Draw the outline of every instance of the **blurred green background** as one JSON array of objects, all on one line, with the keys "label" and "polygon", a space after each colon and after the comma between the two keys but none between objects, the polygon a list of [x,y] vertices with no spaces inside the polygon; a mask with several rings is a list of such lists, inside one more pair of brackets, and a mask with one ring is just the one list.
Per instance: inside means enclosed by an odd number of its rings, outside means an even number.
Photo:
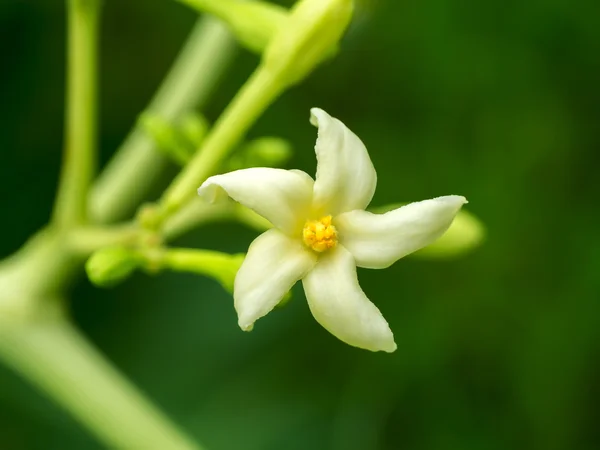
[{"label": "blurred green background", "polygon": [[[399,349],[392,355],[357,350],[339,342],[313,321],[298,285],[292,303],[261,320],[250,335],[239,331],[231,298],[215,281],[191,275],[167,274],[154,278],[139,274],[114,290],[100,291],[82,280],[73,291],[72,314],[78,325],[114,363],[164,409],[211,450],[329,449],[337,450],[600,449],[600,192],[597,172],[600,161],[600,8],[598,2],[433,0],[419,2],[374,0],[365,2],[336,59],[325,64],[306,81],[283,96],[259,121],[249,136],[277,135],[292,141],[296,152],[290,166],[314,172],[314,129],[307,123],[309,107],[319,106],[341,119],[366,142],[380,179],[373,205],[460,193],[470,200],[469,206],[489,227],[486,245],[460,260],[437,262],[406,258],[385,271],[359,270],[360,284],[391,324]],[[63,1],[4,0],[0,1],[0,191],[2,195],[0,256],[7,256],[48,220],[59,170],[63,122],[65,19]],[[101,110],[102,161],[107,161],[156,89],[197,16],[173,1],[106,0],[102,35]],[[0,449],[96,449],[103,448],[67,415],[8,369],[0,365]],[[234,224],[213,226],[190,234],[178,244],[236,252],[244,251],[256,233]],[[257,57],[241,50],[232,68],[221,81],[204,113],[213,121],[256,64]]]}]

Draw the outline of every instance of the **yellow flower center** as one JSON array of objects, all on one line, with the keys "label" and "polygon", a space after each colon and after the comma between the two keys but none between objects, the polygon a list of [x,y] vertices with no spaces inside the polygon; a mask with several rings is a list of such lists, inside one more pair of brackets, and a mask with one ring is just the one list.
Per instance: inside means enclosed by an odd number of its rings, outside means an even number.
[{"label": "yellow flower center", "polygon": [[337,230],[332,224],[332,217],[329,215],[316,220],[308,220],[305,224],[303,230],[303,240],[306,245],[317,252],[323,252],[336,246],[337,242]]}]

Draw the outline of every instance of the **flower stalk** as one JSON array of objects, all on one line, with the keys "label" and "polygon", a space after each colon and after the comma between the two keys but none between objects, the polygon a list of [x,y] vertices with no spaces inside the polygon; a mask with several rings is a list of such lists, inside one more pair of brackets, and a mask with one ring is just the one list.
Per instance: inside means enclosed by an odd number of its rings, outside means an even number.
[{"label": "flower stalk", "polygon": [[165,270],[170,270],[180,272],[189,272],[209,277],[218,281],[228,292],[232,293],[235,276],[244,259],[245,254],[229,254],[217,251],[180,248],[159,249],[153,254],[148,255],[147,269],[156,271]]}]

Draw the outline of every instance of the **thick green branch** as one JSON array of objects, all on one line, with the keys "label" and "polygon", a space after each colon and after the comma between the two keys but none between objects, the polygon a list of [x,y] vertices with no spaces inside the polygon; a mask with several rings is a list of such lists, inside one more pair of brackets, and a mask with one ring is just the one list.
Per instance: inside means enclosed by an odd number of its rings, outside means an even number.
[{"label": "thick green branch", "polygon": [[97,51],[100,5],[98,0],[69,0],[68,5],[68,42],[67,51],[68,55],[64,157],[60,183],[54,213],[54,220],[57,224],[69,226],[85,222],[87,215],[87,196],[94,175],[96,160],[97,132],[96,128],[97,114]]},{"label": "thick green branch", "polygon": [[67,322],[61,319],[40,322],[24,323],[0,323],[0,357],[27,379],[56,401],[109,448],[122,449],[200,450],[200,446],[193,442],[112,367],[82,335]]}]

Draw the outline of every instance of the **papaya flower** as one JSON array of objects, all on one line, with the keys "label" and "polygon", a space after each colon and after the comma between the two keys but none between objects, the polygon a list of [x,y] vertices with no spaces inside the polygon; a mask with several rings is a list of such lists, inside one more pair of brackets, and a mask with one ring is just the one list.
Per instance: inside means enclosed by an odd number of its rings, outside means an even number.
[{"label": "papaya flower", "polygon": [[359,138],[340,121],[319,108],[312,108],[310,122],[319,129],[316,144],[317,168],[315,180],[303,171],[272,168],[251,168],[209,177],[198,190],[199,195],[211,202],[228,196],[253,210],[271,223],[273,227],[256,238],[251,244],[234,281],[234,302],[240,328],[249,332],[257,320],[270,312],[298,280],[302,281],[309,307],[315,319],[332,334],[349,345],[373,351],[393,352],[397,347],[390,327],[378,309],[367,297],[359,285],[356,267],[376,269],[386,268],[401,258],[432,243],[447,230],[466,199],[462,196],[452,195],[412,203],[380,215],[365,211],[375,192],[377,175],[365,146]]}]

